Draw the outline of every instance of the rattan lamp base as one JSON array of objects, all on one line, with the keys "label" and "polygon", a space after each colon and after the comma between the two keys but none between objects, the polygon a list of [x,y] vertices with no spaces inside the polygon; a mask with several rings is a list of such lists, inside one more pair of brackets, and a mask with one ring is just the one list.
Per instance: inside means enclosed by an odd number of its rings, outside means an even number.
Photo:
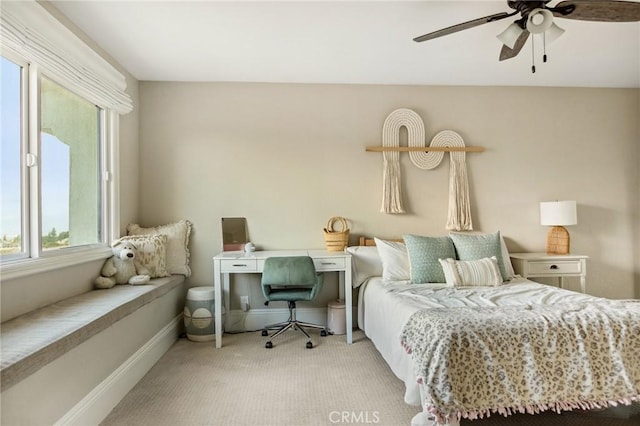
[{"label": "rattan lamp base", "polygon": [[547,254],[569,254],[570,250],[570,236],[568,231],[564,227],[560,226],[553,226],[549,231],[547,236],[547,240],[546,247]]}]

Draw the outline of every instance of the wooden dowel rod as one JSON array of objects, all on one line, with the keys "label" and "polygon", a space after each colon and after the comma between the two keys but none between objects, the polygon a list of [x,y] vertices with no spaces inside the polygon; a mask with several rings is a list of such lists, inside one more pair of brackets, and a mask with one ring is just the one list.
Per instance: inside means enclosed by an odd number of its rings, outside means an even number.
[{"label": "wooden dowel rod", "polygon": [[397,147],[370,146],[365,148],[367,152],[383,152],[387,151],[392,152],[423,152],[432,151],[455,152],[483,152],[485,149],[481,147],[470,146],[464,147]]}]

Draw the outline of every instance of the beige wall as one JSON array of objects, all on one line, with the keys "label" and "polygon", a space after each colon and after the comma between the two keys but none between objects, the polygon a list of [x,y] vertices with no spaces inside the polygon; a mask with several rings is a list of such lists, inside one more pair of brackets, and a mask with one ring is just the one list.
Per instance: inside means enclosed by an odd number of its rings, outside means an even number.
[{"label": "beige wall", "polygon": [[220,217],[244,216],[248,219],[250,238],[261,249],[323,247],[322,229],[330,216],[340,215],[350,219],[352,236],[362,234],[396,238],[404,233],[444,236],[448,194],[448,157],[435,171],[418,170],[404,154],[401,159],[407,215],[381,214],[382,154],[364,152],[367,145],[380,145],[383,121],[395,108],[412,108],[424,119],[428,139],[446,128],[460,133],[467,144],[485,147],[486,152],[467,155],[475,230],[486,232],[502,230],[511,251],[544,251],[547,228],[539,225],[538,202],[570,198],[578,202],[578,225],[570,228],[573,252],[589,255],[587,287],[591,294],[620,298],[633,297],[638,268],[638,247],[632,236],[638,234],[638,190],[640,90],[548,88],[428,87],[405,86],[187,83],[141,82],[139,86],[140,106],[140,218],[146,227],[186,218],[195,224],[191,247],[193,275],[189,285],[209,285],[212,281],[212,258],[221,248]]},{"label": "beige wall", "polygon": [[119,138],[119,163],[120,195],[119,203],[120,205],[120,235],[126,235],[126,225],[137,220],[139,213],[140,186],[139,179],[141,164],[140,165],[139,122],[138,89],[138,81],[127,74],[127,93],[129,93],[134,103],[134,109],[129,113],[120,117],[119,123],[120,127]]}]

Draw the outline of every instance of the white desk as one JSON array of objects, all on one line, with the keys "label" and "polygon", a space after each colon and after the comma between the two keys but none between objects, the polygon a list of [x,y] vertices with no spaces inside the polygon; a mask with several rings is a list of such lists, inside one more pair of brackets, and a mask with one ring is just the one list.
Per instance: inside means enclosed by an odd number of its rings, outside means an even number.
[{"label": "white desk", "polygon": [[313,259],[317,272],[340,271],[339,288],[340,298],[345,300],[346,330],[346,339],[348,344],[352,344],[352,282],[351,255],[344,252],[329,252],[325,250],[302,249],[298,250],[259,251],[248,253],[236,251],[220,253],[213,258],[214,266],[213,274],[214,278],[215,312],[215,334],[216,348],[220,348],[222,344],[222,301],[224,296],[225,307],[229,309],[230,296],[229,289],[229,275],[239,273],[262,273],[265,259],[269,257],[282,256],[309,256]]}]

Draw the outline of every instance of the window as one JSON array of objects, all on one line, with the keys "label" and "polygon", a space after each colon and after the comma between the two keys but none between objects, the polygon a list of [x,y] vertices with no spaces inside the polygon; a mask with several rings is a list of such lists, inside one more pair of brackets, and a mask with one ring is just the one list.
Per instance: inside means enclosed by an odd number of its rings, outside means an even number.
[{"label": "window", "polygon": [[119,115],[132,111],[133,103],[126,91],[126,78],[54,17],[41,2],[3,2],[0,17],[0,109],[0,214],[0,270],[3,280],[108,257],[111,251],[108,245],[119,234],[117,150]]},{"label": "window", "polygon": [[40,122],[41,212],[41,233],[42,249],[47,250],[98,243],[102,242],[101,185],[100,149],[102,145],[100,130],[103,113],[101,109],[46,78],[40,78],[40,95],[41,103]]},{"label": "window", "polygon": [[104,177],[108,176],[105,158],[108,149],[105,128],[106,110],[98,106],[54,81],[32,64],[23,64],[1,56],[1,151],[2,174],[0,200],[2,206],[0,226],[0,257],[4,266],[13,262],[39,259],[98,249],[103,252],[107,245],[109,205]]}]

